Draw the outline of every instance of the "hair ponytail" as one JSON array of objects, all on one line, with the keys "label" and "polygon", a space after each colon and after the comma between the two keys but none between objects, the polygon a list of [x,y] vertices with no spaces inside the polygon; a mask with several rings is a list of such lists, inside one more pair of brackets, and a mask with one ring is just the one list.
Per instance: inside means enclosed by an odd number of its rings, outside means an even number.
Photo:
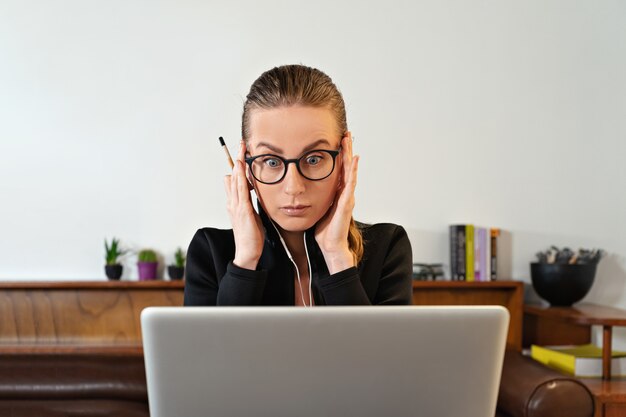
[{"label": "hair ponytail", "polygon": [[348,234],[348,240],[349,248],[353,255],[354,262],[356,266],[360,262],[363,256],[364,249],[363,238],[361,232],[353,218],[351,218]]}]

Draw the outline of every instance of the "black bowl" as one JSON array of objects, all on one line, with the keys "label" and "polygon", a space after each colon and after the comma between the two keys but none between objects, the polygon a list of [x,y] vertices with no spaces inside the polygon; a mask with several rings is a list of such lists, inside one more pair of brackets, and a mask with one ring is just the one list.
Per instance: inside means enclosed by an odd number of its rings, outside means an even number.
[{"label": "black bowl", "polygon": [[557,264],[531,263],[531,278],[533,286],[538,295],[547,301],[553,306],[569,306],[585,297],[591,288],[594,280],[597,264]]}]

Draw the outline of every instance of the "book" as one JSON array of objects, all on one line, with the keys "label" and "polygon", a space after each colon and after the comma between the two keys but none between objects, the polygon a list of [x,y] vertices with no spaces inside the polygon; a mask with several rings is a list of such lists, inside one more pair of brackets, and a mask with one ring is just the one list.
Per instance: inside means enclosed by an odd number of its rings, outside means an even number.
[{"label": "book", "polygon": [[454,281],[458,280],[458,269],[457,260],[458,252],[456,244],[458,238],[457,229],[457,225],[450,225],[449,230],[450,266],[450,280]]},{"label": "book", "polygon": [[474,226],[470,224],[465,226],[465,247],[466,261],[465,276],[465,280],[472,283],[475,279],[474,274],[475,270],[474,259]]},{"label": "book", "polygon": [[475,277],[475,281],[489,281],[491,277],[487,275],[487,239],[488,229],[481,227],[475,227],[474,238],[474,259]]},{"label": "book", "polygon": [[479,227],[474,227],[474,261],[473,265],[474,273],[474,281],[481,281],[480,261],[481,249],[480,247],[481,231]]},{"label": "book", "polygon": [[450,225],[450,256],[451,280],[456,281],[461,281],[465,280],[466,259],[465,248],[466,239],[465,234],[465,225]]},{"label": "book", "polygon": [[[584,377],[602,377],[602,349],[592,344],[572,346],[545,346],[531,345],[531,357],[544,365],[573,376]],[[620,351],[612,351],[611,368],[611,377],[626,376],[626,352]]]},{"label": "book", "polygon": [[497,240],[500,234],[500,228],[491,228],[490,231],[490,246],[489,267],[491,280],[494,281],[497,279],[497,258],[498,254],[497,249]]},{"label": "book", "polygon": [[485,230],[485,281],[491,281],[491,229],[487,228]]}]

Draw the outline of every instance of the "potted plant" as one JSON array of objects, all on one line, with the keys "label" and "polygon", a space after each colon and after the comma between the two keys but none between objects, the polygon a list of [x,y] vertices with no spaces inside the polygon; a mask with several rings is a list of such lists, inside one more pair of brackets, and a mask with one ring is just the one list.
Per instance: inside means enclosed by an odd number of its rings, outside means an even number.
[{"label": "potted plant", "polygon": [[175,253],[175,263],[168,265],[168,274],[172,280],[179,280],[183,278],[186,258],[180,246]]},{"label": "potted plant", "polygon": [[155,251],[151,249],[142,249],[138,254],[138,263],[139,281],[152,280],[156,279],[157,266],[158,266],[157,256]]},{"label": "potted plant", "polygon": [[122,274],[123,266],[118,262],[118,258],[129,252],[127,250],[122,250],[119,245],[119,240],[113,237],[110,246],[105,237],[105,273],[109,280],[119,280]]}]

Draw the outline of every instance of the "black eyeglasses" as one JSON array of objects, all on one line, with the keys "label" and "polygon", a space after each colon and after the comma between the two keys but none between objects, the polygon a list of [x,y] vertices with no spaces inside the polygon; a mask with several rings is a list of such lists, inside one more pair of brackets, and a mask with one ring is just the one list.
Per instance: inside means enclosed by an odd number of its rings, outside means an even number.
[{"label": "black eyeglasses", "polygon": [[313,150],[296,159],[286,159],[276,155],[270,154],[264,154],[252,157],[245,158],[245,162],[249,165],[251,173],[256,180],[265,184],[274,184],[280,182],[285,176],[287,172],[287,168],[290,163],[294,163],[299,173],[305,178],[312,181],[318,181],[327,178],[334,170],[336,157],[341,152],[338,150]]}]

